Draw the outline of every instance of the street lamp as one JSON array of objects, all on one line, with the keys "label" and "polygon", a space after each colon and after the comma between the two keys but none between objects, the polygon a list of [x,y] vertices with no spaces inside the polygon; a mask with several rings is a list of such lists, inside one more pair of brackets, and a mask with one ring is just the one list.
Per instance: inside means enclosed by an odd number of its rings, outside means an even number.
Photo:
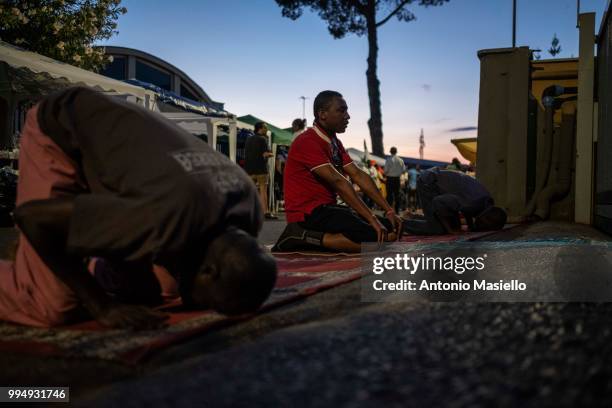
[{"label": "street lamp", "polygon": [[515,48],[516,46],[516,0],[513,0],[513,14],[512,33],[512,47]]},{"label": "street lamp", "polygon": [[301,97],[297,98],[302,100],[302,118],[305,122],[303,123],[306,124],[305,109],[305,103],[306,99],[310,99],[310,98],[303,96],[299,96]]}]

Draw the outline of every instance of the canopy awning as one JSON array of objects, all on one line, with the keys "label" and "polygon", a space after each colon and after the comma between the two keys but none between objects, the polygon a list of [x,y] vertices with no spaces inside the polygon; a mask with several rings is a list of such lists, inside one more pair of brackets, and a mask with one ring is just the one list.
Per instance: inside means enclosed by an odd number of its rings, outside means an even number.
[{"label": "canopy awning", "polygon": [[161,114],[168,119],[174,122],[181,127],[193,134],[198,135],[203,134],[207,134],[208,130],[208,124],[211,119],[199,114],[188,112],[162,112]]},{"label": "canopy awning", "polygon": [[[349,155],[354,162],[364,163],[364,152],[355,148],[347,148],[346,150]],[[376,162],[380,166],[385,166],[385,158],[382,158],[371,153],[370,152],[368,156],[370,161]]]},{"label": "canopy awning", "polygon": [[[79,85],[84,85],[97,88],[104,91],[131,95],[135,96],[144,102],[153,96],[153,93],[143,88],[112,79],[62,62],[57,61],[39,54],[21,49],[4,42],[0,41],[0,62],[4,63],[12,69],[19,71],[26,71],[37,74],[35,79],[40,82],[58,80],[63,80],[70,84]],[[2,85],[3,89],[7,85]]]},{"label": "canopy awning", "polygon": [[156,94],[157,101],[173,105],[182,109],[183,110],[212,117],[231,117],[234,115],[229,112],[217,109],[211,105],[199,101],[195,101],[172,92],[150,83],[132,79],[126,81],[127,83],[150,90]]},{"label": "canopy awning", "polygon": [[[236,163],[237,137],[237,120],[233,117],[206,116],[190,112],[161,112],[161,115],[173,122],[182,128],[195,135],[206,135],[207,141],[210,147],[217,150],[217,141],[219,136],[227,136],[229,147],[229,159]],[[221,135],[217,125],[224,125],[228,127],[228,132]]]},{"label": "canopy awning", "polygon": [[264,120],[258,118],[251,115],[247,115],[236,118],[240,121],[253,125],[258,122],[265,122],[272,135],[272,143],[279,145],[283,145],[290,146],[294,138],[292,133],[277,127]]},{"label": "canopy awning", "polygon": [[[212,121],[218,124],[229,124],[231,119],[232,118],[222,118],[215,116],[207,116],[190,112],[162,112],[161,114],[168,119],[174,122],[191,133],[194,134],[207,134],[208,129],[207,124]],[[252,130],[253,126],[238,120],[234,120],[238,129],[247,129]]]},{"label": "canopy awning", "polygon": [[462,139],[452,139],[451,141],[456,147],[462,156],[471,163],[476,163],[477,151],[477,138],[464,138]]}]

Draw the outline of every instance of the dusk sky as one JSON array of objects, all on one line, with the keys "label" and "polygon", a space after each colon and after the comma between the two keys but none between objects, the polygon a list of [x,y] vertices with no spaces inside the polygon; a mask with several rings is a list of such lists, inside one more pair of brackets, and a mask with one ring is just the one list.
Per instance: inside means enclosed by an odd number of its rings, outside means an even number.
[{"label": "dusk sky", "polygon": [[[369,112],[366,77],[367,38],[351,35],[337,41],[328,33],[326,23],[309,10],[296,22],[281,16],[281,10],[273,0],[209,0],[199,1],[125,0],[121,2],[129,11],[118,20],[119,34],[104,44],[135,48],[162,58],[182,70],[197,82],[213,99],[224,103],[227,110],[239,116],[251,114],[280,127],[289,127],[293,119],[302,116],[301,95],[306,96],[306,118],[312,124],[312,102],[319,90],[330,89],[340,91],[348,102],[351,121],[346,133],[340,136],[346,146],[362,149],[364,137],[370,147],[367,123]],[[386,151],[394,144],[401,155],[418,157],[418,135],[423,127],[426,139],[425,158],[448,161],[459,154],[449,139],[476,136],[476,130],[452,131],[458,128],[475,127],[477,123],[480,66],[476,51],[481,49],[510,47],[512,39],[512,0],[452,0],[443,6],[428,8],[409,6],[418,19],[408,23],[393,19],[379,29],[379,78],[381,82],[384,141]],[[563,50],[556,58],[569,58],[578,54],[578,31],[576,27],[576,0],[517,0],[517,45],[542,49],[542,59],[551,58],[547,51],[555,32]],[[596,12],[596,27],[598,31],[607,0],[581,0],[581,12]]]}]

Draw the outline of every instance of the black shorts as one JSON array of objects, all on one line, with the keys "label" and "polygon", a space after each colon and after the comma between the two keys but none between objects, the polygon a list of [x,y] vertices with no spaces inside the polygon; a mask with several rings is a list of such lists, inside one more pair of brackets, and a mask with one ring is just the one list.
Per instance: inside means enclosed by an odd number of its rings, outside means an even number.
[{"label": "black shorts", "polygon": [[[349,207],[337,205],[323,205],[314,209],[311,214],[305,216],[305,221],[297,223],[304,228],[308,230],[330,233],[340,233],[353,242],[357,243],[368,242],[377,242],[377,236],[375,230],[353,210]],[[378,217],[381,223],[390,231],[392,231],[392,225],[386,218]]]}]

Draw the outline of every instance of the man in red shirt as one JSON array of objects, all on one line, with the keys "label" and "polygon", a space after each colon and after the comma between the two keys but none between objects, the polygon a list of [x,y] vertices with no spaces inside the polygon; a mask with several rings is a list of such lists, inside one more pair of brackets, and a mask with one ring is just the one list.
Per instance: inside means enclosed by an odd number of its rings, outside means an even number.
[{"label": "man in red shirt", "polygon": [[[315,119],[313,127],[299,135],[292,143],[286,164],[284,177],[285,203],[288,224],[275,245],[274,251],[290,251],[314,245],[334,250],[350,252],[359,252],[361,242],[379,242],[396,240],[401,234],[402,221],[380,193],[370,176],[357,167],[347,153],[336,134],[345,132],[350,118],[347,105],[341,94],[335,91],[323,91],[314,99],[314,113]],[[386,218],[376,217],[356,193],[347,176],[366,194],[385,211]],[[349,207],[336,204],[338,194]]]}]

